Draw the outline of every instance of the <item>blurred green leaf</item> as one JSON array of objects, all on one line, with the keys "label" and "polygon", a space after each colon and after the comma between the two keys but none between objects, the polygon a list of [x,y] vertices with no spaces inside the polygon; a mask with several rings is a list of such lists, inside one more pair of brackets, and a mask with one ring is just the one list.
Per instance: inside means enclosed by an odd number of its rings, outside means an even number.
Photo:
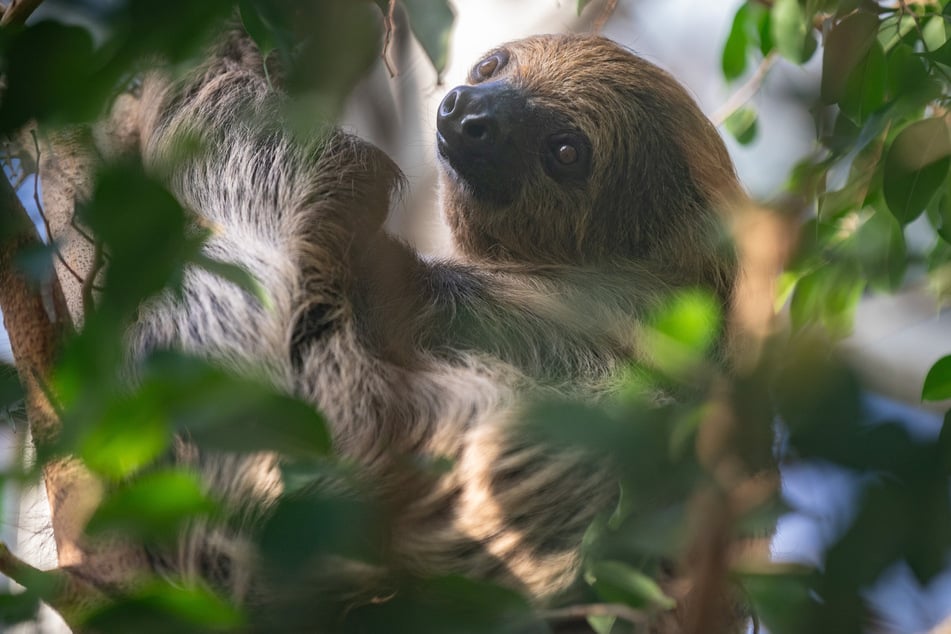
[{"label": "blurred green leaf", "polygon": [[81,437],[77,451],[88,467],[97,473],[115,480],[124,478],[159,458],[170,445],[171,435],[167,421],[158,405],[148,399],[118,398],[106,404],[101,415]]},{"label": "blurred green leaf", "polygon": [[809,572],[803,569],[801,572],[743,573],[739,575],[744,591],[749,598],[760,621],[774,634],[798,634],[811,631],[810,609],[815,603]]},{"label": "blurred green leaf", "polygon": [[199,52],[213,34],[220,32],[226,21],[233,16],[234,0],[204,0],[197,2],[190,0],[132,0],[118,3],[118,7],[107,14],[107,27],[112,36],[103,47],[115,65],[130,66],[143,57],[158,55],[173,63],[180,62]]},{"label": "blurred green leaf", "polygon": [[798,330],[812,324],[818,324],[826,328],[829,333],[837,337],[845,336],[851,332],[853,326],[855,309],[867,282],[853,270],[838,266],[824,266],[802,276],[796,284],[790,304],[790,315],[793,327]]},{"label": "blurred green leaf", "polygon": [[[834,26],[827,36],[824,44],[821,95],[824,103],[837,103],[844,96],[846,81],[863,59],[868,59],[869,52],[878,32],[879,21],[876,15],[861,10],[850,15]],[[865,72],[861,73],[866,80],[872,80],[872,68]],[[880,49],[880,64],[884,64],[884,54]]]},{"label": "blurred green leaf", "polygon": [[87,534],[93,535],[116,531],[125,535],[152,541],[171,541],[178,537],[180,528],[186,523],[215,513],[218,507],[204,494],[197,475],[180,470],[167,469],[147,474],[111,492],[96,510],[86,527]]},{"label": "blurred green leaf", "polygon": [[951,66],[951,39],[947,40],[938,48],[925,54],[928,59],[942,64],[946,66]]},{"label": "blurred green leaf", "polygon": [[947,568],[948,555],[951,554],[951,498],[948,494],[947,479],[935,476],[944,475],[935,471],[930,461],[922,460],[919,464],[920,470],[917,478],[909,482],[906,496],[916,513],[909,518],[909,535],[906,546],[905,557],[918,582],[925,587]]},{"label": "blurred green leaf", "polygon": [[210,591],[201,587],[175,585],[165,582],[154,581],[134,590],[129,595],[95,609],[83,619],[83,631],[93,631],[105,634],[125,634],[129,632],[140,634],[166,634],[171,631],[180,634],[198,634],[208,632],[238,632],[245,621],[240,611]]},{"label": "blurred green leaf", "polygon": [[939,194],[933,199],[931,204],[927,207],[928,217],[932,226],[938,234],[946,243],[951,244],[951,177],[947,182],[939,188]]},{"label": "blurred green leaf", "polygon": [[186,235],[186,213],[166,188],[144,173],[141,167],[128,164],[105,166],[99,173],[91,200],[81,209],[80,218],[103,243],[110,259],[105,279],[101,307],[125,317],[132,314],[143,299],[167,287],[179,285],[184,272],[184,263],[197,255],[201,242]]},{"label": "blurred green leaf", "polygon": [[798,0],[777,0],[772,4],[771,15],[771,34],[777,49],[782,56],[797,64],[807,61],[817,49],[817,43],[811,25],[803,11]]},{"label": "blurred green leaf", "polygon": [[625,563],[616,561],[598,561],[591,563],[585,574],[585,579],[606,602],[622,604],[637,608],[652,608],[664,610],[672,609],[676,605],[675,601],[664,593],[654,580]]},{"label": "blurred green leaf", "polygon": [[28,279],[37,284],[48,283],[53,277],[55,272],[54,259],[58,247],[53,244],[40,244],[20,250],[16,255],[15,262],[17,267]]},{"label": "blurred green leaf", "polygon": [[617,621],[616,617],[610,616],[588,616],[587,621],[591,628],[598,634],[610,634],[614,625]]},{"label": "blurred green leaf", "polygon": [[857,62],[849,74],[845,83],[844,90],[839,99],[839,104],[843,111],[857,123],[861,124],[865,122],[871,114],[875,112],[885,104],[886,94],[886,82],[885,55],[878,43],[873,41],[865,56]]},{"label": "blurred green leaf", "polygon": [[[402,0],[409,16],[410,27],[440,76],[445,69],[448,56],[449,41],[455,17],[452,7],[446,0]],[[579,0],[578,9],[579,14],[584,7],[584,2]]]},{"label": "blurred green leaf", "polygon": [[25,592],[16,594],[0,593],[0,625],[10,626],[27,621],[34,620],[39,606],[39,598],[34,594],[30,592]]},{"label": "blurred green leaf", "polygon": [[720,310],[715,299],[708,293],[701,291],[685,291],[678,294],[654,316],[644,337],[644,344],[652,363],[670,377],[680,378],[691,372],[704,361],[718,337],[721,320]]},{"label": "blurred green leaf", "polygon": [[936,117],[913,122],[901,130],[887,150],[885,159],[883,188],[887,205],[900,223],[906,224],[918,217],[947,178],[951,161],[951,134],[947,121]]},{"label": "blurred green leaf", "polygon": [[951,399],[951,354],[938,360],[930,369],[925,378],[922,390],[922,400],[929,401],[938,401],[947,399]]},{"label": "blurred green leaf", "polygon": [[405,588],[392,600],[357,608],[354,616],[357,627],[349,631],[368,632],[411,632],[415,634],[540,634],[551,631],[545,625],[538,622],[527,602],[517,592],[488,583],[456,576],[447,576],[427,579]]},{"label": "blurred green leaf", "polygon": [[749,40],[747,32],[750,13],[748,5],[745,1],[738,9],[734,17],[731,28],[723,49],[721,60],[721,66],[724,76],[728,80],[732,80],[741,76],[746,71]]},{"label": "blurred green leaf", "polygon": [[14,366],[0,362],[0,408],[5,408],[24,398],[24,390],[19,378],[19,374]]},{"label": "blurred green leaf", "polygon": [[323,109],[310,111],[311,118],[317,112],[327,120],[336,117],[351,89],[371,68],[378,60],[382,44],[380,22],[376,8],[368,2],[355,2],[351,0],[325,0],[318,3],[295,3],[294,24],[297,43],[293,52],[293,61],[287,73],[287,90],[297,98],[306,97],[312,106],[320,100],[327,104]]},{"label": "blurred green leaf", "polygon": [[[930,74],[923,59],[912,46],[905,44],[898,44],[891,50],[883,46],[886,53],[886,73],[888,93],[889,98],[908,104],[915,109],[923,108],[929,102],[939,97],[942,93],[942,86]],[[920,118],[921,114],[917,113],[914,118]]]},{"label": "blurred green leaf", "polygon": [[234,376],[204,360],[169,352],[155,353],[145,364],[140,394],[151,402],[159,404],[159,411],[165,412],[176,429],[188,434],[191,440],[203,448],[243,452],[272,450],[289,456],[310,457],[325,455],[330,450],[330,437],[323,419],[312,405],[283,394],[263,383]]},{"label": "blurred green leaf", "polygon": [[782,421],[788,427],[790,448],[805,458],[811,456],[837,461],[858,462],[850,456],[862,451],[856,439],[858,423],[862,418],[861,385],[854,373],[836,358],[829,340],[812,332],[806,331],[793,339],[783,347],[783,360],[774,377],[772,386],[777,410]]},{"label": "blurred green leaf", "polygon": [[383,541],[381,518],[376,510],[369,503],[357,498],[334,497],[330,495],[310,492],[286,497],[280,500],[262,527],[258,541],[262,556],[274,574],[292,579],[299,574],[308,574],[313,566],[326,566],[329,562],[316,559],[330,555],[372,564],[380,560]]},{"label": "blurred green leaf", "polygon": [[240,14],[243,26],[255,42],[264,57],[277,48],[283,58],[287,60],[294,46],[294,37],[288,7],[283,3],[266,0],[239,0]]},{"label": "blurred green leaf", "polygon": [[864,220],[849,241],[848,246],[855,256],[866,278],[872,286],[887,291],[893,291],[899,288],[904,279],[908,264],[907,252],[903,228],[886,209],[877,210]]},{"label": "blurred green leaf", "polygon": [[89,32],[82,28],[49,21],[44,21],[19,30],[7,29],[0,35],[0,43],[5,83],[3,98],[0,102],[0,132],[13,132],[31,119],[56,124],[73,123],[89,121],[99,114],[107,96],[114,90],[118,75],[105,73],[100,61],[94,53],[93,40]]},{"label": "blurred green leaf", "polygon": [[755,23],[757,37],[761,54],[765,57],[771,53],[775,48],[775,43],[773,38],[772,15],[771,8],[758,3],[752,4],[747,3],[751,13],[751,21]]},{"label": "blurred green leaf", "polygon": [[756,111],[751,107],[746,106],[738,109],[734,112],[725,120],[724,124],[726,128],[736,139],[741,145],[747,145],[754,141],[756,137],[758,129]]},{"label": "blurred green leaf", "polygon": [[247,270],[236,264],[211,258],[200,252],[192,257],[192,262],[209,272],[214,274],[223,279],[228,281],[257,299],[265,310],[271,309],[272,305],[271,297],[256,277],[250,274]]}]

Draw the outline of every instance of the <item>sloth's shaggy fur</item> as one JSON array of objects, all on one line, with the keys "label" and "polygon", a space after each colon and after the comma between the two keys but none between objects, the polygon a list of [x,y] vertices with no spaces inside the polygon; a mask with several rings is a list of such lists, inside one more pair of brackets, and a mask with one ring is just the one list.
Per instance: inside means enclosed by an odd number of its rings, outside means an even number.
[{"label": "sloth's shaggy fur", "polygon": [[[509,584],[542,600],[566,588],[578,574],[580,538],[594,516],[610,506],[618,493],[607,474],[573,451],[546,449],[525,436],[515,423],[524,398],[541,392],[597,399],[613,390],[619,370],[640,354],[635,323],[673,289],[697,285],[712,289],[727,302],[734,279],[733,263],[718,244],[718,210],[742,195],[723,143],[685,90],[665,72],[604,38],[572,35],[542,36],[504,44],[490,79],[524,96],[526,125],[542,128],[554,120],[587,140],[591,168],[585,178],[562,182],[547,173],[533,148],[520,148],[518,185],[506,202],[479,195],[479,182],[442,160],[441,202],[457,248],[453,261],[426,261],[380,228],[401,183],[400,171],[380,149],[338,130],[301,142],[272,119],[284,100],[264,77],[262,59],[245,37],[225,37],[201,72],[177,83],[155,75],[146,82],[141,100],[152,105],[140,124],[145,164],[163,176],[180,201],[215,229],[206,251],[213,257],[238,263],[259,280],[271,299],[268,307],[237,287],[202,270],[190,270],[181,299],[163,298],[150,304],[129,336],[135,356],[165,345],[205,356],[244,372],[263,372],[278,387],[313,402],[328,417],[336,451],[360,466],[393,519],[387,539],[393,569],[412,574],[457,572]],[[154,552],[155,567],[207,578],[245,601],[266,596],[240,522],[222,526],[196,526],[174,551]],[[201,469],[211,490],[223,496],[246,522],[255,522],[281,492],[278,456],[206,455],[182,441],[178,458]],[[406,468],[407,459],[448,457],[452,468],[432,475]],[[183,132],[199,136],[205,151],[181,157],[175,141]]]}]

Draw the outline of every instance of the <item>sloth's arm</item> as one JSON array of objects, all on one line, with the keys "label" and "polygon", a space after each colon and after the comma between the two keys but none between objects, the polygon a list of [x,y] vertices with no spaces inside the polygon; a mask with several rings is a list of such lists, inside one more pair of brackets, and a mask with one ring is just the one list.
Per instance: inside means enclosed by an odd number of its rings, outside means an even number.
[{"label": "sloth's arm", "polygon": [[354,269],[359,281],[354,287],[359,324],[367,340],[384,354],[401,355],[421,350],[447,359],[472,352],[485,353],[514,365],[529,375],[544,381],[577,380],[604,374],[620,360],[636,355],[636,327],[634,320],[651,308],[670,286],[647,270],[632,265],[616,270],[587,270],[577,267],[494,266],[490,263],[473,264],[424,260],[399,242],[381,232],[371,242]]}]

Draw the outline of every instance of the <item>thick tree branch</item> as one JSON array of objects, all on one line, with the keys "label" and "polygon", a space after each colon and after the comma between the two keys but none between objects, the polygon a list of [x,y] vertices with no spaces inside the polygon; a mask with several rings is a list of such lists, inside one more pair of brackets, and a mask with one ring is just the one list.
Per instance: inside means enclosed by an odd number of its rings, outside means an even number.
[{"label": "thick tree branch", "polygon": [[27,407],[34,439],[39,445],[48,442],[55,436],[58,424],[52,405],[46,397],[43,383],[52,368],[59,345],[70,324],[66,304],[57,280],[53,278],[44,281],[42,285],[28,279],[16,264],[16,256],[25,249],[41,246],[27,213],[6,179],[0,179],[0,225],[3,229],[3,243],[0,247],[0,305],[21,379],[27,392]]},{"label": "thick tree branch", "polygon": [[[0,180],[0,278],[0,303],[19,374],[26,391],[27,412],[34,441],[40,449],[49,448],[58,435],[60,425],[47,382],[64,335],[71,326],[65,299],[55,275],[40,283],[27,277],[17,264],[17,257],[23,250],[40,246],[39,238],[19,199],[5,178]],[[76,608],[102,599],[98,590],[120,589],[128,586],[145,567],[145,556],[141,549],[125,543],[91,543],[83,537],[83,528],[101,499],[101,483],[75,458],[66,457],[51,460],[43,466],[59,563],[64,575],[77,578],[64,587],[64,594],[49,601],[67,616]],[[26,570],[13,558],[0,551],[0,572],[15,579]]]}]

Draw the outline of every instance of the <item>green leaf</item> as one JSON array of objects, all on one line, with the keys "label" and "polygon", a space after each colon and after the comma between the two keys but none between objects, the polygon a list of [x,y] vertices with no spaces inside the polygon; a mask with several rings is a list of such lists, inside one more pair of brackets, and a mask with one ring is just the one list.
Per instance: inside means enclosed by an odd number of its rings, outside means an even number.
[{"label": "green leaf", "polygon": [[947,244],[951,244],[951,178],[942,188],[944,190],[933,199],[927,210],[929,220],[937,233]]},{"label": "green leaf", "polygon": [[[446,66],[448,55],[449,40],[455,16],[453,10],[446,0],[403,0],[408,14],[411,28],[439,75],[441,75]],[[579,2],[578,10],[583,9],[583,4]]]},{"label": "green leaf", "polygon": [[186,213],[165,187],[144,173],[143,169],[127,164],[104,167],[98,175],[92,198],[80,211],[81,219],[103,243],[110,257],[110,265],[107,269],[101,307],[129,317],[143,299],[167,287],[179,284],[184,272],[184,262],[198,254],[200,242],[186,236]]},{"label": "green leaf", "polygon": [[724,123],[726,128],[736,139],[741,145],[748,145],[755,139],[758,130],[757,121],[757,112],[751,107],[742,107],[730,115]]},{"label": "green leaf", "polygon": [[163,634],[169,632],[180,634],[196,634],[215,631],[226,632],[240,631],[244,621],[242,614],[233,606],[205,588],[198,586],[184,586],[167,582],[153,581],[144,587],[136,588],[132,593],[95,609],[83,619],[83,631],[110,633]]},{"label": "green leaf", "polygon": [[721,316],[716,300],[708,293],[700,291],[686,291],[679,294],[654,317],[646,334],[644,344],[652,362],[662,371],[671,377],[679,377],[688,372],[702,362],[719,335]]},{"label": "green leaf", "polygon": [[272,570],[283,577],[306,573],[317,563],[316,558],[332,555],[369,563],[380,561],[382,545],[385,541],[382,531],[384,526],[382,519],[374,507],[358,497],[333,497],[322,492],[318,494],[311,492],[282,498],[271,511],[259,534],[260,554]]},{"label": "green leaf", "polygon": [[946,66],[951,66],[951,39],[947,40],[938,48],[925,54],[928,59],[942,64]]},{"label": "green leaf", "polygon": [[844,91],[839,100],[842,111],[852,118],[855,122],[861,125],[875,112],[885,104],[886,98],[886,80],[885,57],[884,53],[877,41],[873,41],[865,56],[857,63],[848,76],[845,84]]},{"label": "green leaf", "polygon": [[875,287],[887,291],[893,291],[899,288],[904,278],[908,263],[906,245],[902,226],[885,209],[874,213],[865,220],[849,240],[849,246],[854,253],[868,282]]},{"label": "green leaf", "polygon": [[[821,95],[824,103],[836,103],[844,96],[846,81],[856,67],[867,55],[877,35],[879,22],[876,15],[862,11],[850,15],[834,26],[828,35],[824,44]],[[884,53],[880,54],[883,62]]]},{"label": "green leaf", "polygon": [[156,460],[169,446],[172,437],[167,422],[159,405],[147,399],[119,398],[107,404],[101,415],[82,436],[78,446],[79,454],[90,469],[101,475],[117,480],[124,478]]},{"label": "green leaf", "polygon": [[951,354],[938,360],[930,369],[925,379],[922,390],[922,401],[939,401],[947,399],[951,399]]},{"label": "green leaf", "polygon": [[755,35],[759,42],[760,53],[765,57],[770,54],[775,48],[775,43],[772,34],[772,14],[770,9],[757,3],[750,6],[752,22],[755,24]]},{"label": "green leaf", "polygon": [[747,32],[750,13],[748,5],[744,2],[736,12],[731,28],[722,53],[721,64],[724,76],[728,80],[732,80],[741,76],[747,68],[747,52],[750,44]]},{"label": "green leaf", "polygon": [[790,305],[790,315],[793,328],[798,330],[812,324],[823,325],[833,337],[842,337],[850,333],[853,325],[855,308],[867,282],[854,271],[838,266],[826,265],[805,275],[797,283]]},{"label": "green leaf", "polygon": [[106,100],[113,90],[118,75],[106,72],[95,53],[91,34],[85,29],[56,22],[44,21],[17,31],[6,30],[0,40],[0,56],[2,56],[5,86],[0,108],[0,132],[10,132],[20,127],[31,119],[57,124],[86,122],[97,116]]},{"label": "green leaf", "polygon": [[174,426],[185,433],[200,447],[239,452],[274,451],[285,455],[305,458],[322,456],[329,452],[331,441],[323,418],[311,404],[283,394],[264,383],[231,375],[206,361],[170,352],[159,352],[145,363],[144,378],[140,392],[153,402],[160,403]]},{"label": "green leaf", "polygon": [[597,634],[610,634],[617,618],[613,616],[590,616],[586,618],[589,625]]},{"label": "green leaf", "polygon": [[204,494],[197,475],[179,470],[170,469],[150,473],[112,492],[96,510],[85,529],[91,535],[114,531],[127,535],[148,540],[165,541],[175,539],[184,522],[208,516],[217,510],[217,506]]},{"label": "green leaf", "polygon": [[942,118],[929,118],[909,124],[897,135],[888,149],[885,157],[883,186],[886,203],[899,222],[906,224],[918,217],[947,178],[951,161],[951,133],[947,122]]},{"label": "green leaf", "polygon": [[277,49],[285,61],[290,60],[294,44],[293,26],[287,8],[270,0],[239,0],[240,15],[242,24],[247,32],[255,42],[265,58],[273,50]]},{"label": "green leaf", "polygon": [[[889,98],[903,103],[906,110],[917,111],[942,94],[942,86],[929,73],[923,57],[916,53],[911,46],[901,43],[890,50],[886,48],[887,56],[886,62],[887,88]],[[921,117],[919,112],[915,118]]]},{"label": "green leaf", "polygon": [[14,594],[0,593],[0,625],[10,626],[27,621],[33,620],[36,616],[37,611],[39,607],[39,599],[35,594],[28,592]]},{"label": "green leaf", "polygon": [[792,573],[759,574],[749,573],[741,574],[740,578],[744,591],[750,599],[757,615],[772,634],[798,634],[809,631],[811,609],[816,603],[808,572],[804,570],[798,574]]},{"label": "green leaf", "polygon": [[664,610],[672,609],[677,603],[665,594],[653,579],[624,563],[616,561],[597,561],[590,565],[585,575],[586,580],[605,601],[624,604],[637,608],[658,608]]},{"label": "green leaf", "polygon": [[264,308],[268,309],[273,305],[270,296],[259,280],[242,267],[236,264],[211,258],[202,253],[198,253],[191,259],[194,263],[207,271],[232,283],[257,299]]},{"label": "green leaf", "polygon": [[771,10],[771,35],[780,54],[795,63],[800,64],[808,60],[817,48],[817,43],[808,20],[801,7],[798,0],[776,0]]},{"label": "green leaf", "polygon": [[24,392],[23,387],[19,380],[19,375],[15,367],[4,363],[0,363],[0,408],[5,408],[9,407],[16,402],[24,399]]},{"label": "green leaf", "polygon": [[[383,39],[377,9],[371,3],[348,0],[323,0],[319,2],[294,3],[293,24],[296,40],[286,77],[287,89],[294,98],[291,107],[308,109],[311,119],[317,111],[323,117],[332,117],[339,109],[355,84],[366,75],[379,59]],[[306,128],[297,121],[292,121],[304,130],[313,129],[315,121],[311,120]]]}]

